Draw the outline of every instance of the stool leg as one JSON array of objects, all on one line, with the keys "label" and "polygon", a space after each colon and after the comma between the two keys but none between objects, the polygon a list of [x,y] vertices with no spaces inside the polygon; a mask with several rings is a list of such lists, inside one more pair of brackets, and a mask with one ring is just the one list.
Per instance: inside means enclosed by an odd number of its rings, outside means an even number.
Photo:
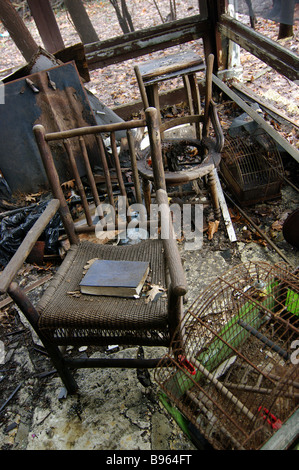
[{"label": "stool leg", "polygon": [[[201,114],[201,108],[200,93],[197,78],[195,73],[188,76],[190,85],[191,95],[193,103],[193,106],[194,114]],[[200,124],[196,124],[196,135],[197,139],[201,140],[202,139],[202,135],[201,128]]]},{"label": "stool leg", "polygon": [[215,218],[216,220],[220,220],[221,211],[217,192],[216,181],[213,171],[211,171],[208,175],[208,183],[210,188],[212,201],[214,212]]},{"label": "stool leg", "polygon": [[155,107],[157,110],[158,112],[159,124],[160,126],[162,122],[161,119],[160,109],[159,96],[159,87],[158,83],[154,83],[156,84],[148,85],[146,87],[146,91],[147,93],[149,106]]},{"label": "stool leg", "polygon": [[189,75],[183,75],[183,80],[185,89],[187,96],[187,100],[190,113],[192,116],[194,113],[194,109],[192,95],[191,91],[191,87],[189,77]]},{"label": "stool leg", "polygon": [[[197,80],[195,74],[189,74],[183,76],[184,87],[185,87],[190,115],[200,114],[201,107],[200,102],[200,95]],[[200,124],[194,124],[194,127],[197,139],[201,140],[201,129]]]}]

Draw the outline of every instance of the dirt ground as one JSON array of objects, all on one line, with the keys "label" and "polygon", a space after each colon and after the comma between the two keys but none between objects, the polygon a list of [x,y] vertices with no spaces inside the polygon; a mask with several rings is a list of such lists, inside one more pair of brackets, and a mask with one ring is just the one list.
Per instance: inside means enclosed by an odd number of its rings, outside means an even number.
[{"label": "dirt ground", "polygon": [[[146,387],[137,379],[136,371],[80,370],[74,373],[79,385],[79,393],[63,399],[61,383],[41,345],[19,310],[10,302],[0,309],[0,339],[3,343],[5,356],[0,365],[0,450],[119,450],[178,451],[191,452],[197,448],[193,440],[186,436],[164,407],[159,396],[160,388],[151,372],[151,386]],[[201,250],[187,251],[183,240],[179,244],[185,268],[189,290],[185,305],[186,310],[192,303],[216,277],[233,266],[245,261],[259,259],[272,263],[283,262],[282,258],[260,235],[256,234],[251,225],[233,205],[229,204],[237,242],[230,242],[223,219],[218,229],[210,239],[206,231],[203,236],[203,244]],[[297,85],[268,69],[266,65],[241,50],[241,64],[243,68],[243,81],[251,89],[277,107],[298,124],[298,100]],[[288,214],[299,207],[299,194],[284,180],[280,198],[247,207],[246,212],[263,231],[267,234],[293,266],[299,266],[299,250],[287,243],[282,234],[282,225]],[[140,98],[133,70],[133,61],[91,72],[91,81],[87,86],[105,105],[114,108]],[[87,9],[102,40],[121,33],[113,9],[108,1],[88,2]],[[159,23],[160,19],[153,2],[128,0],[137,27]],[[23,59],[10,38],[6,36],[0,38],[0,71],[22,65]],[[42,265],[26,264],[18,275],[24,286],[53,274],[57,268],[55,263]],[[57,18],[66,46],[79,41],[69,18],[64,11],[58,11]],[[239,113],[232,103],[223,102],[220,97],[217,106],[223,128],[226,132],[232,121]],[[283,153],[282,158],[288,180],[298,185],[298,164],[289,156]],[[298,148],[298,127],[284,122],[278,129],[291,144]],[[72,348],[66,353],[105,357],[109,354],[121,357],[122,351],[95,350],[91,348],[76,350]],[[197,1],[190,0],[179,3],[178,17],[197,14]],[[277,25],[272,21],[259,19],[258,27],[273,38],[277,33]],[[294,28],[294,37],[283,41],[284,45],[298,52],[298,22]],[[206,198],[205,217],[207,222],[213,220],[209,194],[203,193]],[[29,295],[34,300],[39,297],[47,285],[47,281],[40,286],[32,290]],[[39,40],[35,25],[30,18],[25,18],[26,23],[35,38]],[[154,348],[153,352],[146,349],[146,355],[162,355],[167,351]],[[202,45],[200,41],[193,42],[191,47],[201,53]],[[4,34],[6,30],[0,24],[0,33]],[[167,109],[165,113],[175,113],[174,109]],[[162,12],[165,17],[168,12],[166,7]],[[129,353],[135,356],[136,352],[133,348]],[[140,58],[134,64],[148,59]],[[223,181],[224,190],[230,192]],[[0,302],[4,302],[7,297],[2,296]]]}]

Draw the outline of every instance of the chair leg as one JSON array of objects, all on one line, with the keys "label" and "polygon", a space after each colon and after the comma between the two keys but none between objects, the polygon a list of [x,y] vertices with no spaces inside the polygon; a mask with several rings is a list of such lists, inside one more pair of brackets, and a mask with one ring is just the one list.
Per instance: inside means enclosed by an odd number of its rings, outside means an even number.
[{"label": "chair leg", "polygon": [[183,346],[183,342],[184,332],[181,327],[182,315],[183,307],[182,309],[183,298],[174,294],[170,285],[169,289],[168,298],[168,310],[169,326],[171,341],[173,345],[173,348],[175,344],[175,349],[181,349]]},{"label": "chair leg", "polygon": [[9,287],[8,292],[11,297],[24,314],[27,319],[41,340],[45,348],[69,394],[77,392],[78,386],[70,371],[66,365],[62,354],[57,346],[50,343],[43,335],[39,328],[38,323],[39,315],[29,299],[14,281]]},{"label": "chair leg", "polygon": [[71,372],[68,368],[65,363],[64,358],[61,352],[57,346],[50,343],[42,337],[40,336],[46,350],[49,355],[51,360],[68,392],[69,394],[73,394],[77,392],[78,386]]},{"label": "chair leg", "polygon": [[213,171],[211,171],[208,175],[208,183],[210,188],[212,201],[214,211],[214,215],[216,220],[220,220],[221,212],[218,196],[215,177]]}]

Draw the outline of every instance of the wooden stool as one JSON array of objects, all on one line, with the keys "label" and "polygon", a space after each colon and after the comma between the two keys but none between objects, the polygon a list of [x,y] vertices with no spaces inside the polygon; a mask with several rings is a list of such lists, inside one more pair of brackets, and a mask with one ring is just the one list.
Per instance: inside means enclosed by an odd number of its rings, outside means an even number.
[{"label": "wooden stool", "polygon": [[[190,144],[203,150],[202,161],[191,166],[189,169],[172,171],[163,169],[166,188],[169,186],[181,186],[190,182],[206,177],[210,191],[214,211],[215,219],[219,221],[221,212],[217,190],[215,174],[215,169],[219,166],[221,158],[221,153],[224,142],[223,132],[218,118],[216,106],[212,99],[212,73],[214,60],[214,56],[210,55],[207,61],[207,65],[205,71],[205,104],[203,112],[198,114],[192,114],[172,119],[159,124],[160,135],[164,136],[166,131],[173,130],[179,126],[188,124],[196,126],[197,134],[197,138],[192,140],[187,138],[179,139],[168,138],[162,140],[162,153],[163,151],[163,144],[169,145],[182,140],[184,145],[188,146]],[[154,181],[153,169],[148,162],[148,157],[146,149],[143,156],[137,163],[138,171],[142,179],[143,189],[143,194],[147,210],[150,211],[151,197],[151,193],[150,182]],[[145,104],[149,104],[146,100],[145,85],[142,83],[141,87]],[[209,137],[209,131],[210,123],[212,124],[215,136],[213,138]],[[142,80],[140,70],[139,77]],[[152,70],[151,75],[155,73]]]},{"label": "wooden stool", "polygon": [[[171,80],[178,77],[182,77],[187,97],[188,104],[191,116],[192,115],[201,113],[200,94],[196,77],[196,73],[205,70],[205,65],[203,59],[193,52],[184,52],[153,60],[134,67],[135,72],[143,103],[144,110],[151,106],[155,107],[158,111],[160,117],[159,90],[159,83],[162,81]],[[161,124],[161,116],[160,121]]]}]

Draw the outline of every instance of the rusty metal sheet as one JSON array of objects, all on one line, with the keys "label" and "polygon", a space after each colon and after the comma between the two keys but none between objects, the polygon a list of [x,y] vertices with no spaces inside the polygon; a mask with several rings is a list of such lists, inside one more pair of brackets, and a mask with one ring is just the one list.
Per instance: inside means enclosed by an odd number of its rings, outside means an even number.
[{"label": "rusty metal sheet", "polygon": [[[96,124],[96,120],[74,62],[70,62],[5,84],[5,104],[0,106],[0,168],[7,182],[13,193],[19,191],[24,193],[35,192],[46,186],[47,181],[32,129],[35,124],[42,124],[48,133]],[[69,166],[63,146],[58,144],[55,153],[58,169],[62,179],[66,180],[70,178]],[[94,154],[94,165],[98,162],[98,155]]]}]

